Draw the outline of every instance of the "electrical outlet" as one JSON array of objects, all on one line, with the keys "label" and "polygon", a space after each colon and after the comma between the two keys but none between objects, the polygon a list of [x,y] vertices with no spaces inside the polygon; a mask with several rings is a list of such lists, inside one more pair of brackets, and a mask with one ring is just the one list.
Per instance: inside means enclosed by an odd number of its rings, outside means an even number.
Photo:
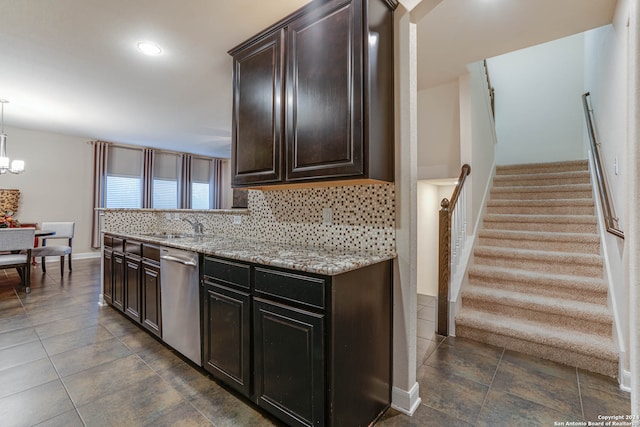
[{"label": "electrical outlet", "polygon": [[619,174],[618,160],[617,155],[614,159],[614,174],[617,175]]},{"label": "electrical outlet", "polygon": [[174,220],[179,220],[180,218],[180,214],[178,213],[174,213]]},{"label": "electrical outlet", "polygon": [[332,224],[332,209],[330,208],[323,208],[322,212],[322,216],[323,224]]},{"label": "electrical outlet", "polygon": [[240,225],[242,221],[242,217],[239,215],[234,215],[233,218],[233,224],[238,225]]},{"label": "electrical outlet", "polygon": [[169,213],[165,213],[165,219],[170,220],[171,218],[171,214]]}]

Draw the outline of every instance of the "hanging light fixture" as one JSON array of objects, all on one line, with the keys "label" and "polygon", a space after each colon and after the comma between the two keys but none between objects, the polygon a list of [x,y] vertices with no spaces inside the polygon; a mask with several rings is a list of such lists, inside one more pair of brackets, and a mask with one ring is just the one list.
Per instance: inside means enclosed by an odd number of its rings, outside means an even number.
[{"label": "hanging light fixture", "polygon": [[4,174],[8,172],[15,174],[19,174],[24,172],[25,163],[21,160],[15,160],[11,162],[9,158],[6,153],[6,140],[7,136],[4,132],[4,104],[10,102],[4,99],[0,99],[1,107],[1,116],[0,120],[1,124],[0,143],[0,174]]}]

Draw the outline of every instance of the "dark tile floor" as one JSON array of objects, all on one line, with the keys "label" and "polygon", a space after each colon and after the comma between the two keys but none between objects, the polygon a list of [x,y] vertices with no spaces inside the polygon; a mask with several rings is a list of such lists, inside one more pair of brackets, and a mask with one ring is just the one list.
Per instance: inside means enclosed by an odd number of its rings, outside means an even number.
[{"label": "dark tile floor", "polygon": [[436,314],[435,299],[419,294],[418,299],[417,377],[420,387],[422,404],[411,419],[390,409],[379,424],[383,426],[552,426],[573,421],[598,421],[598,415],[630,414],[630,395],[618,388],[617,380],[519,353],[461,338],[439,336],[434,333]]},{"label": "dark tile floor", "polygon": [[[5,426],[271,426],[279,423],[243,399],[223,388],[111,308],[98,308],[100,260],[81,260],[74,262],[74,272],[61,278],[53,263],[46,274],[34,268],[32,276],[32,293],[26,296],[21,289],[14,290],[20,280],[12,270],[0,270],[0,425]],[[418,377],[423,403],[412,418],[390,410],[378,424],[384,426],[448,426],[485,425],[489,426],[552,425],[554,421],[595,420],[598,415],[629,413],[629,395],[619,391],[613,380],[472,341],[434,336],[435,308],[431,299],[419,297],[418,319]]]}]

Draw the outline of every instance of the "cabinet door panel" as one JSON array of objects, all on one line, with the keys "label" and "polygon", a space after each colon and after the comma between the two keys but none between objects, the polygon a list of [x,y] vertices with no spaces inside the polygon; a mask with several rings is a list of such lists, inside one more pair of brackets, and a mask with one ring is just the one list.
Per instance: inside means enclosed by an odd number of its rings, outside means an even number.
[{"label": "cabinet door panel", "polygon": [[161,337],[161,321],[160,268],[152,263],[143,262],[142,281],[142,298],[141,313],[142,323],[144,327],[156,335]]},{"label": "cabinet door panel", "polygon": [[205,369],[246,396],[250,396],[250,346],[251,342],[250,327],[250,294],[233,290],[205,282],[204,315],[204,365]]},{"label": "cabinet door panel", "polygon": [[273,413],[291,425],[306,426],[324,426],[324,316],[254,298],[254,344],[256,401],[258,405]]},{"label": "cabinet door panel", "polygon": [[281,167],[282,113],[283,105],[282,82],[284,69],[282,51],[284,30],[280,30],[267,38],[251,46],[234,56],[234,95],[233,160],[233,184],[264,183],[281,181]]},{"label": "cabinet door panel", "polygon": [[125,278],[124,255],[115,253],[113,255],[113,294],[112,299],[113,306],[121,311],[124,311],[124,284]]},{"label": "cabinet door panel", "polygon": [[141,263],[139,259],[132,259],[131,257],[125,256],[125,275],[126,275],[124,284],[125,290],[124,294],[125,312],[127,315],[139,322],[140,322],[140,299]]},{"label": "cabinet door panel", "polygon": [[321,7],[316,11],[293,22],[289,29],[287,48],[288,67],[287,82],[287,180],[356,175],[363,173],[362,97],[362,72],[361,35],[357,28],[362,28],[358,2],[342,3],[336,7],[337,2],[330,2],[327,6]]},{"label": "cabinet door panel", "polygon": [[112,304],[113,300],[113,276],[112,251],[105,248],[103,258],[103,298],[106,303]]}]

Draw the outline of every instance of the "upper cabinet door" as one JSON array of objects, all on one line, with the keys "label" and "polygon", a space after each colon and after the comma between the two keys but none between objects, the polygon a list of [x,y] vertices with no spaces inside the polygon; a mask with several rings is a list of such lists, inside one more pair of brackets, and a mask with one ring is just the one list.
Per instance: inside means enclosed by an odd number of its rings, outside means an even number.
[{"label": "upper cabinet door", "polygon": [[234,153],[232,167],[233,185],[274,183],[281,180],[281,157],[283,117],[283,89],[282,85],[284,72],[283,55],[283,47],[284,29],[280,29],[269,36],[249,45],[242,50],[234,54],[234,83],[232,152]]},{"label": "upper cabinet door", "polygon": [[363,118],[362,21],[362,4],[358,1],[332,1],[293,21],[289,26],[287,38],[287,72],[286,181],[295,181],[307,179],[346,177],[363,174]]}]

